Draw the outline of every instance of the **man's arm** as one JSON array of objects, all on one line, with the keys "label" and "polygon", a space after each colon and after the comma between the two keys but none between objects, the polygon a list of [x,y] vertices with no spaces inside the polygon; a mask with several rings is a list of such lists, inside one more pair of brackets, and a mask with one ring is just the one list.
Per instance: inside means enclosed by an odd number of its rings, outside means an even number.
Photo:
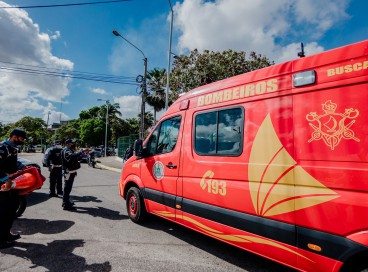
[{"label": "man's arm", "polygon": [[22,162],[18,160],[17,163],[17,169],[18,171],[23,170],[27,167],[22,163]]},{"label": "man's arm", "polygon": [[46,167],[50,167],[51,165],[51,159],[52,153],[50,148],[47,152],[47,154],[45,154],[46,158]]},{"label": "man's arm", "polygon": [[1,189],[5,191],[12,189],[11,188],[11,186],[12,182],[9,175],[4,171],[3,166],[8,156],[8,152],[5,146],[4,145],[0,145],[0,185],[5,184],[5,188]]}]

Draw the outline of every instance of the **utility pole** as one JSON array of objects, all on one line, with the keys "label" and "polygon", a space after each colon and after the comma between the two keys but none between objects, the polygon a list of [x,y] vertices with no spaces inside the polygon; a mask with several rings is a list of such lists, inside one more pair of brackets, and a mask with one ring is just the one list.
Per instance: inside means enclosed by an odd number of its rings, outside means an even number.
[{"label": "utility pole", "polygon": [[147,67],[147,59],[145,56],[144,61],[144,70],[142,86],[142,96],[141,115],[141,133],[140,138],[143,139],[145,138],[145,110],[146,92],[146,85]]},{"label": "utility pole", "polygon": [[166,84],[165,101],[165,111],[167,111],[168,107],[169,86],[170,82],[170,71],[171,55],[172,37],[173,19],[173,11],[172,7],[171,2],[172,1],[168,0],[170,6],[171,12],[171,23],[170,27],[169,46],[168,56],[167,73],[167,80]]},{"label": "utility pole", "polygon": [[140,137],[142,139],[144,139],[145,135],[144,120],[145,122],[145,111],[146,85],[147,65],[147,59],[145,55],[142,50],[141,50],[120,34],[118,31],[114,30],[111,32],[116,36],[120,37],[123,39],[139,51],[143,55],[144,59],[144,72],[142,82],[142,87],[141,102],[142,100],[141,107],[141,118]]}]

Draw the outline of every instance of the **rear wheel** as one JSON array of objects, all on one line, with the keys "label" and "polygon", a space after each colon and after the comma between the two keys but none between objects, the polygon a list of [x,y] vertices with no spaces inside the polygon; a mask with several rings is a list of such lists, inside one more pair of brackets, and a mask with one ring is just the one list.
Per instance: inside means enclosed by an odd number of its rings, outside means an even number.
[{"label": "rear wheel", "polygon": [[143,222],[145,218],[147,213],[145,208],[144,201],[143,197],[139,189],[135,187],[133,187],[128,190],[126,198],[126,206],[129,218],[134,222],[139,223]]}]

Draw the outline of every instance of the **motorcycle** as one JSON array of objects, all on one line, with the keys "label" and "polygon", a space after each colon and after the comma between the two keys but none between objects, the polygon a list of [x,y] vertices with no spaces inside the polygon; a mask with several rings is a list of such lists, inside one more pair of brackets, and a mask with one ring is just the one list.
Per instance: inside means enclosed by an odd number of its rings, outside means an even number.
[{"label": "motorcycle", "polygon": [[91,167],[95,168],[96,162],[95,156],[88,155],[88,166]]}]

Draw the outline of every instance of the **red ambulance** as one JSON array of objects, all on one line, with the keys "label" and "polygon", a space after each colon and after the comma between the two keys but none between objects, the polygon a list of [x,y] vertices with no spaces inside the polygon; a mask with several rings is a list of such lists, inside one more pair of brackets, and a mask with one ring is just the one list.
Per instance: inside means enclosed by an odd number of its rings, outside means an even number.
[{"label": "red ambulance", "polygon": [[180,97],[167,111],[144,142],[138,141],[135,147],[135,155],[125,163],[119,184],[120,194],[126,201],[128,214],[133,221],[140,223],[148,212],[165,218],[212,237],[302,271],[368,271],[368,40],[358,43],[247,73],[197,88]]}]

